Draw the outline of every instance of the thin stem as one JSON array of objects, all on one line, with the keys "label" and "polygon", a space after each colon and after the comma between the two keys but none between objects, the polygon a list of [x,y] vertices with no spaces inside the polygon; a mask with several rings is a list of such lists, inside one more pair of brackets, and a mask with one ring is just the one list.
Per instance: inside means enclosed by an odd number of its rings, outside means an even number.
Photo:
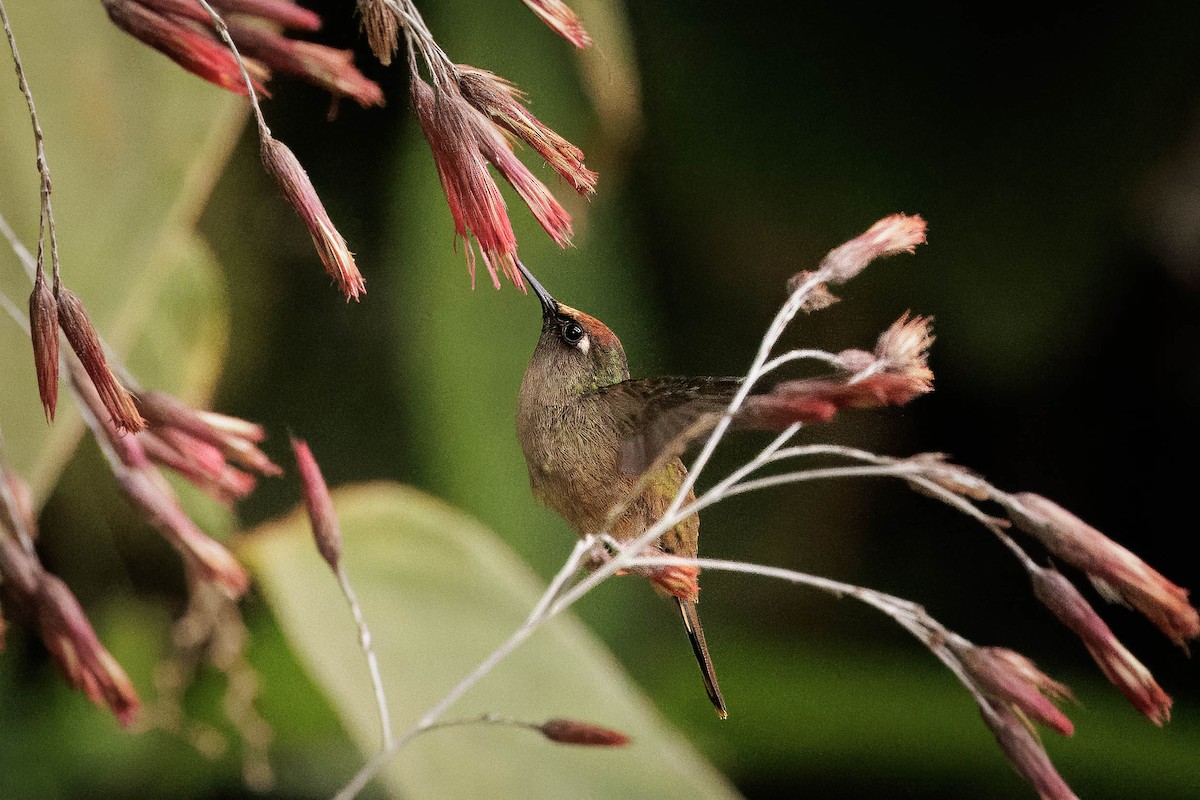
[{"label": "thin stem", "polygon": [[839,360],[836,355],[819,349],[795,349],[774,358],[764,364],[760,371],[764,375],[768,374],[784,364],[799,360],[818,360],[835,367],[839,367]]},{"label": "thin stem", "polygon": [[[534,633],[541,625],[561,612],[619,569],[641,563],[641,549],[699,510],[730,495],[745,476],[770,461],[801,427],[799,422],[788,427],[754,459],[685,507],[689,493],[754,386],[766,373],[770,354],[782,333],[801,308],[807,296],[830,277],[829,269],[820,268],[796,288],[776,315],[742,384],[711,433],[668,509],[659,520],[636,539],[624,544],[613,558],[563,593],[563,587],[576,570],[585,548],[579,543],[524,624],[515,631],[411,728],[399,737],[391,748],[387,748],[372,758],[336,796],[336,800],[350,800],[414,737],[432,725],[458,699]],[[860,592],[868,592],[870,597],[891,597],[842,583],[841,588],[866,602]],[[792,351],[805,354],[771,361],[770,369],[800,357],[818,357],[819,351]],[[906,627],[928,644],[933,638],[918,633],[921,629],[913,615]],[[917,608],[898,598],[889,607],[900,616],[902,607]],[[660,566],[671,562],[657,559],[645,560],[650,566]],[[611,524],[596,534],[602,538],[610,532]],[[881,474],[891,474],[880,467],[873,468]],[[927,619],[922,610],[919,619]]]},{"label": "thin stem", "polygon": [[852,477],[909,477],[918,473],[919,467],[903,464],[877,465],[818,468],[797,471],[774,475],[743,482],[729,489],[725,496],[732,496],[774,486],[818,480]]},{"label": "thin stem", "polygon": [[577,572],[581,564],[583,556],[595,543],[595,537],[589,536],[581,539],[577,542],[572,552],[529,615],[525,624],[530,624],[542,618],[550,604],[555,598],[569,579]]},{"label": "thin stem", "polygon": [[[12,250],[24,267],[30,281],[36,280],[36,264],[31,254],[14,232],[1,211],[0,214],[0,231],[7,240]],[[125,366],[116,352],[97,331],[98,336],[110,366],[127,387],[136,392],[141,389],[141,384]],[[4,305],[6,310],[22,328],[26,334],[30,334],[30,326],[26,313],[13,303],[10,298],[4,297],[0,304]]]},{"label": "thin stem", "polygon": [[409,53],[409,65],[413,76],[417,77],[417,67],[414,54],[414,47],[419,50],[429,72],[434,85],[439,90],[445,90],[445,82],[453,80],[457,73],[457,68],[437,43],[416,6],[409,0],[386,0],[386,5],[398,16],[405,31],[406,41]]},{"label": "thin stem", "polygon": [[206,0],[196,0],[210,17],[219,35],[232,53],[243,81],[246,87],[249,99],[255,116],[258,129],[261,138],[267,138],[271,136],[270,130],[265,121],[253,83],[245,66],[244,61],[222,17]]},{"label": "thin stem", "polygon": [[380,720],[383,748],[388,749],[394,745],[394,740],[388,703],[376,654],[372,644],[372,637],[356,594],[343,568],[339,565],[335,570],[336,579],[351,609],[359,634],[360,645],[366,658],[372,681]]},{"label": "thin stem", "polygon": [[928,614],[922,606],[906,599],[858,585],[847,583],[789,569],[729,560],[665,556],[633,559],[632,565],[652,567],[668,565],[694,567],[705,570],[734,572],[784,580],[826,592],[839,598],[850,597],[878,610],[899,624],[929,649],[958,679],[980,705],[990,709],[988,702],[975,682],[967,673],[947,643],[967,644],[967,640],[947,628]]},{"label": "thin stem", "polygon": [[44,135],[38,118],[32,93],[29,87],[19,52],[4,3],[0,0],[0,16],[11,52],[20,90],[26,101],[35,140],[36,162],[40,180],[40,193],[38,256],[36,263],[36,272],[40,276],[43,270],[43,257],[45,234],[49,232],[54,289],[56,293],[60,283],[60,272],[56,231],[51,200],[52,184],[44,146]]},{"label": "thin stem", "polygon": [[668,516],[680,507],[725,434],[753,387],[764,374],[763,368],[780,336],[802,306],[804,299],[825,279],[824,271],[819,269],[796,289],[777,313],[761,343],[758,351],[746,378],[730,403],[724,415],[708,438],[701,452],[697,457],[667,512]]}]

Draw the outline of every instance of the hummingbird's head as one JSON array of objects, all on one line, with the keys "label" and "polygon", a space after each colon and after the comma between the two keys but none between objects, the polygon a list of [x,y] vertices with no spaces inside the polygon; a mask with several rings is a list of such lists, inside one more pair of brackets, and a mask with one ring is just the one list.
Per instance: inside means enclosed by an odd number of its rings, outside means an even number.
[{"label": "hummingbird's head", "polygon": [[585,390],[613,384],[629,378],[627,361],[620,341],[609,327],[594,317],[556,301],[524,265],[518,262],[518,266],[542,304],[542,330],[530,369],[539,366],[544,370],[544,376],[573,388]]}]

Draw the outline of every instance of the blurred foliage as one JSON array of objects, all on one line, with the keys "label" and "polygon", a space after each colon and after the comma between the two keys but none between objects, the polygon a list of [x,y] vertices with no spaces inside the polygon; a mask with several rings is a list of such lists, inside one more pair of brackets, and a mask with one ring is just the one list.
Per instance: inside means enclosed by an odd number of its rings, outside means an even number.
[{"label": "blurred foliage", "polygon": [[[615,751],[553,745],[535,732],[499,727],[470,727],[429,733],[411,744],[383,775],[394,796],[407,798],[494,797],[550,798],[591,797],[731,798],[735,796],[719,773],[699,759],[678,733],[665,726],[645,696],[631,687],[617,662],[578,621],[564,616],[547,625],[464,698],[445,719],[465,718],[487,713],[537,724],[559,716],[617,728],[634,739],[627,749]],[[372,637],[399,734],[432,706],[524,620],[542,592],[541,583],[492,534],[469,517],[431,497],[401,486],[377,484],[342,491],[334,497],[346,544],[343,563],[372,625]],[[326,564],[314,556],[308,517],[301,511],[251,532],[240,547],[299,658],[333,701],[365,754],[380,746],[379,723],[372,686],[350,614]]]},{"label": "blurred foliage", "polygon": [[[47,160],[55,180],[53,193],[63,281],[85,301],[90,318],[107,341],[147,383],[197,400],[209,394],[220,372],[226,334],[226,307],[221,282],[206,246],[191,231],[236,137],[244,114],[236,100],[215,95],[150,51],[129,47],[126,37],[111,27],[98,3],[79,14],[74,3],[53,0],[42,4],[10,3],[10,15],[46,139]],[[7,321],[0,328],[0,422],[8,432],[5,453],[10,464],[28,478],[40,499],[48,493],[82,433],[83,423],[63,389],[56,425],[46,426],[37,398],[28,337]],[[0,146],[6,219],[32,252],[36,252],[39,204],[35,152],[27,108],[14,83],[0,101]],[[5,242],[0,258],[0,289],[25,308],[31,282]],[[60,42],[70,42],[72,58],[62,58]]]},{"label": "blurred foliage", "polygon": [[[585,68],[515,0],[446,0],[421,6],[450,57],[498,72],[529,91],[535,112],[586,151],[602,182],[591,204],[575,203],[577,248],[557,253],[515,199],[510,204],[526,261],[555,295],[604,319],[623,337],[634,373],[736,373],[743,370],[792,273],[889,211],[921,212],[930,222],[930,242],[915,258],[879,264],[843,292],[844,303],[797,324],[788,341],[860,347],[906,308],[937,317],[936,392],[903,412],[857,416],[808,435],[895,453],[942,449],[1007,488],[1035,490],[1060,501],[1191,588],[1200,587],[1200,566],[1179,557],[1194,469],[1188,472],[1200,386],[1200,252],[1163,249],[1161,229],[1171,221],[1181,242],[1196,234],[1195,170],[1200,144],[1200,8],[1182,3],[1092,4],[1084,8],[804,4],[640,1],[628,5],[632,47],[600,38]],[[321,41],[351,48],[393,101],[384,111],[345,107],[326,125],[327,95],[298,85],[279,85],[266,110],[274,132],[297,152],[361,263],[369,294],[351,307],[328,285],[302,228],[259,169],[254,139],[243,138],[200,224],[225,273],[233,335],[215,405],[269,425],[277,455],[287,426],[309,439],[332,483],[385,478],[414,484],[479,518],[545,578],[570,549],[570,530],[531,499],[511,423],[520,377],[537,335],[537,304],[509,288],[472,290],[423,138],[407,115],[405,73],[369,63],[345,3],[308,2],[328,20]],[[1026,797],[962,691],[917,645],[866,611],[775,584],[708,574],[702,611],[732,714],[727,724],[713,720],[676,618],[639,580],[616,580],[581,603],[580,612],[663,711],[749,797]],[[894,485],[841,483],[739,498],[705,513],[703,552],[817,571],[909,596],[975,641],[1017,647],[1078,690],[1077,736],[1047,743],[1068,781],[1086,798],[1179,798],[1199,793],[1200,701],[1195,666],[1121,608],[1104,614],[1177,699],[1172,725],[1156,732],[1098,680],[1086,656],[1031,598],[1019,568],[964,520]],[[209,348],[220,339],[183,309],[220,308],[196,298],[174,308],[170,336],[130,316],[152,288],[190,290],[155,254],[190,217],[170,209],[190,164],[221,153],[207,122],[238,105],[110,29],[97,2],[64,18],[59,5],[9,0],[45,124],[64,246],[64,272],[116,343]],[[57,681],[36,644],[13,626],[0,667],[0,777],[24,781],[3,796],[218,797],[240,792],[236,748],[210,763],[165,733],[129,737]],[[105,638],[145,692],[180,595],[169,552],[121,513],[90,445],[43,514],[45,560],[77,589]],[[268,611],[254,598],[246,603],[282,796],[328,795],[359,763],[322,691],[305,676]],[[28,470],[39,448],[15,449],[16,432],[42,431],[23,338],[0,328],[0,406],[11,456]],[[0,104],[5,193],[28,201],[3,210],[32,244],[37,202],[29,136],[18,94]],[[287,512],[299,496],[293,481],[268,482],[238,511],[247,525]],[[131,357],[146,383],[200,387],[206,380],[171,356]],[[588,97],[642,97],[643,118],[614,131],[591,107]],[[221,676],[205,674],[188,707],[202,713],[219,703]],[[132,96],[98,113],[117,69],[133,73]],[[0,288],[23,298],[25,281],[10,267],[0,271]],[[714,474],[755,444],[733,442]]]}]

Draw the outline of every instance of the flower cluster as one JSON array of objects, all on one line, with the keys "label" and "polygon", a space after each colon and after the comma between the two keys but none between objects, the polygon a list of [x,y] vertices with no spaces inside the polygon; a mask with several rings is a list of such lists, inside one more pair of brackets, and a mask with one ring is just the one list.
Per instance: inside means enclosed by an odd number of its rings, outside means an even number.
[{"label": "flower cluster", "polygon": [[412,101],[433,156],[459,238],[465,243],[469,268],[474,276],[472,238],[476,242],[495,285],[499,287],[498,272],[502,272],[518,287],[523,283],[516,266],[517,243],[500,190],[487,168],[490,164],[515,190],[553,240],[563,248],[569,245],[573,232],[571,216],[537,177],[517,158],[507,135],[526,143],[584,197],[594,192],[597,175],[585,166],[582,152],[531,114],[523,104],[520,92],[511,84],[485,70],[437,61],[430,64],[436,78],[432,86],[413,73]]},{"label": "flower cluster", "polygon": [[101,643],[72,592],[61,580],[43,568],[32,546],[37,532],[27,487],[16,474],[0,463],[0,581],[8,597],[14,600],[32,620],[57,667],[71,684],[95,703],[109,707],[122,725],[130,725],[140,705],[139,698],[126,673]]},{"label": "flower cluster", "polygon": [[[242,466],[255,463],[257,449],[244,433],[224,430],[177,401],[168,402],[164,395],[152,394],[150,403],[144,405],[157,419],[143,434],[123,434],[97,413],[102,407],[93,387],[80,379],[79,369],[72,369],[71,378],[82,409],[108,460],[122,493],[130,503],[184,558],[187,566],[208,582],[221,586],[233,598],[244,594],[249,582],[248,575],[229,551],[202,531],[182,509],[175,493],[159,470],[160,465],[176,470],[215,497],[227,501],[252,488],[254,478],[228,465],[225,454],[247,454]],[[263,456],[256,469],[262,474],[277,474],[278,468]]]},{"label": "flower cluster", "polygon": [[[510,83],[485,70],[454,64],[437,44],[411,0],[357,0],[361,24],[376,58],[390,65],[404,33],[411,76],[411,101],[430,146],[459,240],[464,242],[469,272],[475,281],[475,246],[498,289],[500,272],[518,286],[523,285],[516,267],[517,243],[504,201],[488,167],[494,168],[515,190],[556,244],[567,248],[573,233],[571,217],[550,191],[515,154],[510,137],[525,143],[584,197],[594,192],[597,175],[584,165],[583,153],[528,111],[523,94]],[[279,32],[280,28],[312,33],[322,25],[319,16],[285,0],[103,0],[110,17],[119,27],[199,76],[227,90],[249,96],[256,112],[263,163],[306,225],[326,269],[348,300],[361,298],[366,285],[343,238],[331,222],[304,169],[288,148],[271,136],[256,101],[273,71],[298,76],[331,92],[336,97],[351,97],[364,106],[383,105],[382,89],[356,69],[349,52],[290,38]],[[577,16],[560,0],[526,0],[528,6],[556,31],[580,48],[591,42]],[[420,77],[419,55],[432,83]]]},{"label": "flower cluster", "polygon": [[[597,175],[585,166],[583,153],[528,111],[523,94],[510,83],[488,71],[452,62],[434,39],[411,0],[359,0],[359,12],[374,53],[384,63],[390,62],[404,33],[410,71],[412,104],[430,148],[454,223],[456,236],[464,242],[468,267],[474,279],[475,245],[497,288],[501,272],[519,287],[523,282],[516,267],[517,242],[507,210],[489,165],[515,190],[550,237],[563,248],[569,245],[573,231],[571,217],[548,189],[515,155],[510,137],[527,145],[584,197],[594,193]],[[577,18],[564,3],[532,1],[527,4],[562,35],[581,48],[590,42]],[[429,80],[422,77],[422,64]]]},{"label": "flower cluster", "polygon": [[1002,504],[1016,526],[1037,539],[1052,553],[1085,573],[1101,593],[1110,599],[1128,604],[1142,613],[1175,643],[1185,648],[1188,640],[1200,637],[1200,615],[1188,600],[1188,591],[1172,583],[1134,554],[1052,501],[1031,492],[1013,495],[998,495],[996,499]]},{"label": "flower cluster", "polygon": [[118,431],[137,432],[145,425],[128,390],[115,375],[109,365],[103,345],[87,314],[81,299],[56,280],[52,291],[39,264],[29,302],[30,311],[29,322],[40,398],[48,421],[52,421],[56,412],[60,361],[59,332],[63,334],[97,396],[104,413]]},{"label": "flower cluster", "polygon": [[[287,0],[210,0],[210,6],[230,18],[226,25],[241,54],[255,91],[269,97],[264,84],[274,72],[295,76],[330,91],[335,97],[350,97],[364,107],[384,104],[383,90],[354,67],[351,52],[290,38],[277,32],[278,27],[306,32],[316,32],[321,26],[320,16]],[[243,95],[250,93],[239,70],[238,58],[214,32],[209,14],[197,0],[103,0],[109,17],[119,28],[169,57],[188,71],[224,89]]]}]

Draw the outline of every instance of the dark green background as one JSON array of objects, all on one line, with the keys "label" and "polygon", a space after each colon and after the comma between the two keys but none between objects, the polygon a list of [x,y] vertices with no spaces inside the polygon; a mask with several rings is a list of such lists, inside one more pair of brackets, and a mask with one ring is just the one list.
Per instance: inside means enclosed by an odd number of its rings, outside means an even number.
[{"label": "dark green background", "polygon": [[[1200,587],[1200,571],[1190,553],[1200,338],[1200,167],[1200,11],[1185,4],[1105,4],[1073,8],[633,1],[628,10],[644,97],[644,129],[630,150],[616,147],[582,97],[569,48],[545,32],[517,0],[423,3],[433,30],[454,59],[497,70],[529,91],[535,112],[589,152],[602,180],[574,252],[555,254],[515,202],[510,204],[527,262],[557,296],[608,321],[623,339],[635,374],[738,373],[745,369],[791,275],[888,212],[922,213],[931,231],[918,256],[882,263],[844,289],[842,304],[796,324],[787,343],[862,347],[904,310],[936,316],[935,393],[898,412],[860,414],[804,437],[853,443],[890,454],[944,450],[1005,488],[1045,493],[1132,548],[1184,586]],[[350,47],[392,100],[384,111],[343,106],[335,123],[324,123],[327,96],[298,84],[279,84],[266,111],[276,135],[294,148],[357,255],[369,287],[364,303],[346,306],[321,274],[303,231],[257,166],[257,144],[244,138],[201,224],[226,269],[233,306],[233,347],[215,407],[267,423],[278,459],[288,427],[311,441],[332,484],[386,477],[422,486],[481,518],[547,576],[571,547],[568,527],[531,500],[511,421],[519,378],[537,335],[536,303],[482,279],[472,293],[429,158],[405,103],[406,75],[371,63],[343,3],[311,4],[329,21],[319,40]],[[638,581],[615,582],[581,603],[580,611],[672,718],[749,797],[1031,797],[1005,765],[967,697],[918,645],[863,609],[769,582],[712,574],[705,577],[703,615],[732,715],[726,724],[713,719],[673,615]],[[1104,614],[1176,699],[1176,719],[1162,733],[1141,719],[1099,677],[1082,649],[1033,601],[1018,565],[968,521],[895,485],[841,482],[735,499],[704,514],[703,553],[809,570],[908,596],[975,642],[1016,647],[1078,690],[1077,736],[1047,746],[1082,798],[1184,797],[1200,795],[1200,696],[1195,665],[1124,609]],[[1,679],[6,732],[29,736],[4,756],[63,758],[62,783],[23,788],[47,796],[84,795],[83,763],[106,772],[137,760],[94,752],[92,711],[64,734],[63,690],[34,642],[12,630]],[[269,668],[264,712],[279,731],[279,768],[319,752],[342,769],[352,758],[328,711],[292,664],[263,606],[250,601],[256,660]],[[239,791],[234,756],[214,767],[164,736],[147,743],[161,769],[112,783],[113,796],[227,797]],[[158,551],[130,558],[141,596],[122,599],[59,550],[46,557],[103,614],[165,615],[179,588]],[[247,526],[287,511],[298,499],[293,481],[270,481],[240,509]],[[89,447],[44,515],[43,526],[82,525],[69,498],[96,460]],[[732,443],[716,466],[733,467],[757,441]],[[200,686],[195,707],[211,705],[216,686]],[[1163,247],[1165,235],[1192,242],[1190,250]],[[281,796],[305,794],[299,781],[282,784]]]}]

